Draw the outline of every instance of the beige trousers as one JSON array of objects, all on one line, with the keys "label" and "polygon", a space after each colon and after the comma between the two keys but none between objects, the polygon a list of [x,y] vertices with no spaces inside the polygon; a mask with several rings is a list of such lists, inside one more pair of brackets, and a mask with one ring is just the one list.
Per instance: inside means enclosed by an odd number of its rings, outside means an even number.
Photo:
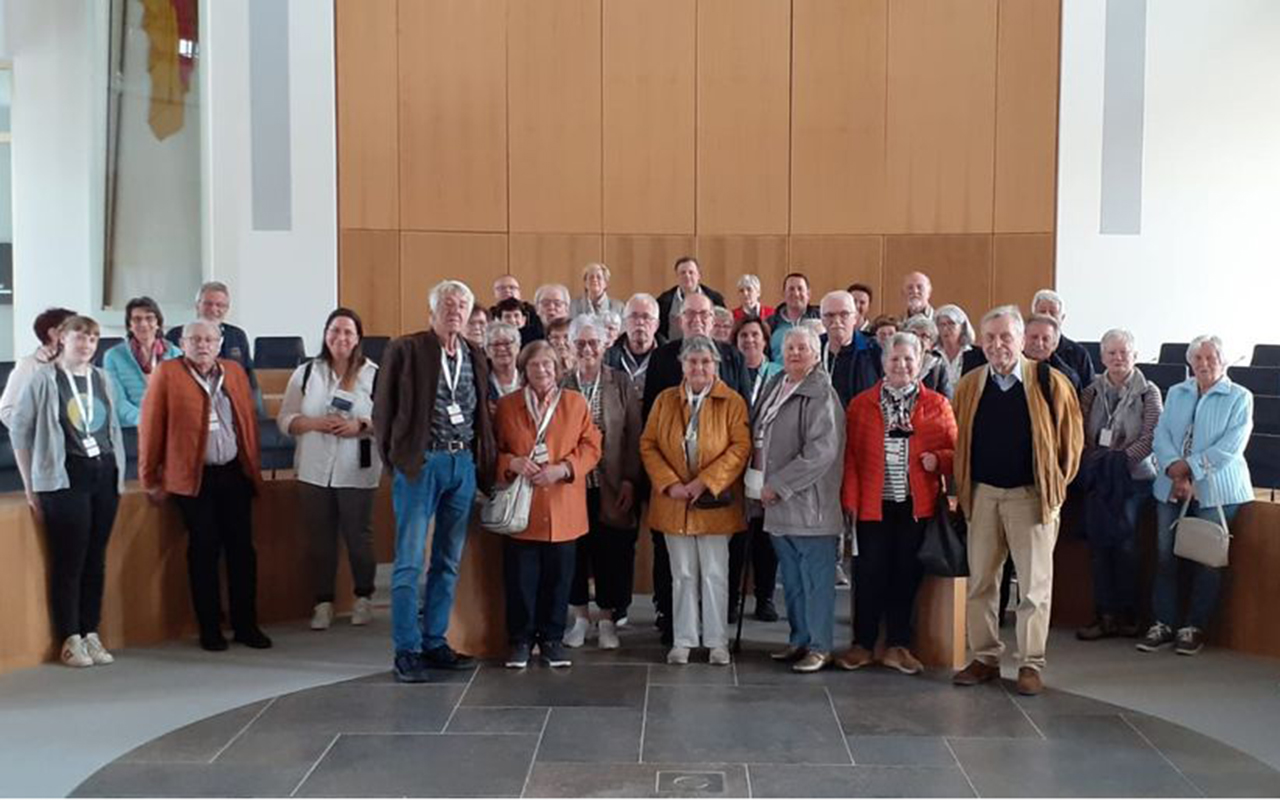
[{"label": "beige trousers", "polygon": [[1015,565],[1021,597],[1017,610],[1016,635],[1020,665],[1043,670],[1051,610],[1054,550],[1059,526],[1057,511],[1049,524],[1040,523],[1040,496],[1034,486],[1003,489],[980,483],[974,486],[971,515],[968,521],[968,555],[969,569],[966,629],[970,648],[975,658],[991,665],[998,665],[1004,649],[999,632],[1000,610],[999,605],[1001,571],[1007,555],[1011,554]]},{"label": "beige trousers", "polygon": [[676,647],[696,648],[700,644],[706,648],[723,647],[728,643],[727,632],[729,535],[683,535],[665,534],[671,564],[673,603],[673,640]]}]

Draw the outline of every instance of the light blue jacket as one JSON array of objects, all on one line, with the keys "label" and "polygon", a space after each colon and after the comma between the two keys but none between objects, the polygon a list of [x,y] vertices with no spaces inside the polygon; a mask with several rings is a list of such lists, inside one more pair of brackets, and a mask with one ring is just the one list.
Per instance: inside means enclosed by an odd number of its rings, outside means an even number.
[{"label": "light blue jacket", "polygon": [[1183,458],[1183,443],[1188,429],[1193,429],[1192,447],[1186,460],[1192,471],[1197,500],[1206,507],[1249,502],[1255,498],[1251,478],[1244,454],[1253,425],[1253,396],[1249,390],[1224,377],[1201,397],[1194,377],[1169,388],[1163,413],[1155,430],[1153,447],[1158,473],[1153,489],[1156,500],[1167,502],[1173,483],[1166,473],[1167,467]]},{"label": "light blue jacket", "polygon": [[[111,378],[115,387],[113,403],[121,427],[136,427],[139,421],[141,404],[147,387],[147,383],[141,368],[131,351],[129,343],[126,341],[108,350],[104,357],[103,368]],[[182,356],[182,350],[166,341],[166,349],[162,361]]]}]

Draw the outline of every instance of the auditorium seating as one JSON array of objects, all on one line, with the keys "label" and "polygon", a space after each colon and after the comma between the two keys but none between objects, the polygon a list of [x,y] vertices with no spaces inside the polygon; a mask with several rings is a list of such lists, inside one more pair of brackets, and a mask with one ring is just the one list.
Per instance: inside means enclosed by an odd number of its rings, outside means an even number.
[{"label": "auditorium seating", "polygon": [[1101,357],[1101,344],[1097,341],[1079,341],[1078,344],[1088,353],[1096,371],[1101,372],[1105,370]]},{"label": "auditorium seating", "polygon": [[1156,384],[1161,390],[1162,396],[1167,396],[1170,387],[1187,379],[1188,375],[1186,364],[1172,364],[1160,363],[1158,364],[1138,364],[1137,367],[1148,381]]},{"label": "auditorium seating", "polygon": [[383,353],[391,337],[383,336],[366,336],[361,341],[361,345],[364,355],[375,363],[380,364]]},{"label": "auditorium seating", "polygon": [[1254,367],[1234,366],[1228,368],[1228,377],[1233,381],[1245,387],[1256,395],[1280,396],[1280,367]]},{"label": "auditorium seating", "polygon": [[1254,395],[1254,433],[1280,435],[1280,397],[1264,395]]},{"label": "auditorium seating", "polygon": [[7,384],[8,379],[15,366],[15,362],[11,361],[2,361],[0,364],[0,388]]},{"label": "auditorium seating", "polygon": [[304,342],[301,336],[270,336],[266,337],[256,337],[254,343],[254,357],[253,361],[255,369],[293,369],[306,359]]},{"label": "auditorium seating", "polygon": [[1189,343],[1163,343],[1161,347],[1159,355],[1159,363],[1166,364],[1186,364],[1186,356]]},{"label": "auditorium seating", "polygon": [[123,337],[104,336],[99,338],[98,347],[94,356],[93,363],[98,366],[102,366],[106,352],[125,341]]},{"label": "auditorium seating", "polygon": [[1274,344],[1257,344],[1254,348],[1251,362],[1251,366],[1260,367],[1280,367],[1280,345]]},{"label": "auditorium seating", "polygon": [[1245,454],[1254,487],[1272,490],[1273,501],[1275,489],[1280,488],[1280,435],[1254,432],[1250,438]]}]

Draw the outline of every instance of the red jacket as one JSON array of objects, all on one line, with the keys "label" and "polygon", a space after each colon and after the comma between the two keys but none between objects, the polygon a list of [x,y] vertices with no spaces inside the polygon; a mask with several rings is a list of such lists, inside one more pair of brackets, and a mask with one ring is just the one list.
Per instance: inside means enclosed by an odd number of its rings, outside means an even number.
[{"label": "red jacket", "polygon": [[[854,397],[847,410],[844,478],[842,486],[842,506],[847,511],[856,512],[858,521],[880,521],[882,517],[882,495],[884,480],[884,423],[880,404],[881,380],[872,387]],[[914,434],[910,437],[908,475],[914,515],[918,520],[933,515],[940,488],[940,476],[951,474],[958,427],[949,403],[943,395],[921,386],[911,418]],[[924,470],[919,457],[926,452],[933,452],[939,460],[938,472],[929,473]]]}]

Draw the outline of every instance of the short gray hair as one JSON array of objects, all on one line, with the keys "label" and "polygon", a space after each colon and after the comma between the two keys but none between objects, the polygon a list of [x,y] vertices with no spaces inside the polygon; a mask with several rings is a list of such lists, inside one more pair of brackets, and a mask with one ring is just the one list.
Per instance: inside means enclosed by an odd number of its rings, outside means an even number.
[{"label": "short gray hair", "polygon": [[922,315],[914,315],[906,320],[904,324],[904,330],[910,332],[923,333],[929,337],[932,341],[937,342],[939,337],[936,323],[932,320]]},{"label": "short gray hair", "polygon": [[1020,332],[1025,332],[1025,324],[1020,309],[1015,305],[1002,305],[994,308],[987,312],[982,318],[980,324],[980,328],[984,328],[987,323],[996,319],[1004,317],[1009,319],[1016,325]]},{"label": "short gray hair", "polygon": [[761,292],[761,282],[758,276],[751,274],[743,274],[739,279],[736,285],[737,289],[747,288],[751,288],[758,292]]},{"label": "short gray hair", "polygon": [[917,359],[923,360],[923,346],[918,336],[910,331],[897,331],[889,340],[886,347],[882,350],[882,364],[887,364],[894,348],[900,346],[906,346],[911,347],[914,351]]},{"label": "short gray hair", "polygon": [[659,306],[655,297],[648,293],[640,292],[632,295],[627,302],[624,308],[624,314],[630,313],[630,311],[634,305],[643,304],[656,315],[659,309]]},{"label": "short gray hair", "polygon": [[1034,324],[1042,324],[1047,325],[1052,328],[1056,336],[1061,337],[1061,329],[1059,321],[1055,318],[1049,315],[1043,314],[1033,314],[1026,319],[1024,328]]},{"label": "short gray hair", "polygon": [[611,271],[603,262],[592,262],[585,265],[581,274],[581,278],[585,281],[586,277],[594,270],[598,269],[601,271],[606,282],[611,281]]},{"label": "short gray hair", "polygon": [[1104,348],[1109,340],[1118,340],[1124,343],[1129,352],[1136,354],[1137,352],[1135,337],[1131,331],[1121,328],[1113,328],[1104,333],[1100,340],[1100,347]]},{"label": "short gray hair", "polygon": [[683,363],[688,356],[697,353],[708,353],[716,364],[721,362],[720,352],[714,341],[707,336],[698,335],[683,338],[678,359]]},{"label": "short gray hair", "polygon": [[225,294],[230,298],[230,291],[226,284],[220,281],[208,281],[201,285],[195,297],[195,302],[198,303],[202,300],[205,294],[209,292],[219,292]]},{"label": "short gray hair", "polygon": [[569,329],[569,338],[571,342],[576,340],[578,333],[585,329],[594,330],[600,339],[604,339],[608,335],[603,321],[599,316],[590,314],[580,314],[571,321]]},{"label": "short gray hair", "polygon": [[726,320],[733,322],[733,315],[727,308],[720,306],[715,306],[713,309],[713,313],[717,322],[722,322]]},{"label": "short gray hair", "polygon": [[1050,301],[1057,306],[1059,315],[1065,313],[1065,303],[1060,294],[1053,290],[1045,288],[1037,291],[1033,297],[1031,309],[1034,312],[1036,305],[1042,300]]},{"label": "short gray hair", "polygon": [[487,350],[497,338],[509,338],[519,347],[521,337],[518,328],[511,324],[500,320],[496,320],[491,322],[487,325],[485,330],[484,345]]},{"label": "short gray hair", "polygon": [[570,302],[571,294],[568,288],[562,284],[543,284],[535,291],[534,301],[535,307],[549,293],[554,292],[561,295],[566,303]]},{"label": "short gray hair", "polygon": [[1195,337],[1189,344],[1186,355],[1186,360],[1189,365],[1192,363],[1195,352],[1205,345],[1210,345],[1214,347],[1217,353],[1219,361],[1226,364],[1226,355],[1224,345],[1222,340],[1219,336],[1212,334],[1202,334]]},{"label": "short gray hair", "polygon": [[851,292],[844,290],[833,290],[825,294],[821,299],[819,305],[820,309],[828,305],[828,301],[837,300],[847,301],[853,307],[856,313],[857,308],[855,299],[853,297]]},{"label": "short gray hair", "polygon": [[201,328],[212,331],[218,335],[219,339],[223,338],[221,325],[215,321],[202,318],[198,318],[187,323],[183,326],[182,333],[182,338],[189,338],[196,330]]},{"label": "short gray hair", "polygon": [[976,340],[976,335],[966,312],[956,304],[947,304],[936,309],[934,316],[935,324],[938,319],[943,318],[952,320],[961,330],[960,341],[962,345],[973,345]]},{"label": "short gray hair", "polygon": [[621,328],[622,324],[622,316],[617,312],[610,309],[602,312],[596,315],[603,326],[611,326]]},{"label": "short gray hair", "polygon": [[786,330],[784,334],[782,343],[784,350],[788,341],[794,337],[801,337],[806,340],[811,351],[816,354],[821,354],[821,340],[818,334],[811,326],[805,325],[796,325]]},{"label": "short gray hair", "polygon": [[448,279],[436,284],[431,290],[429,296],[429,305],[433,316],[438,313],[438,306],[445,295],[462,296],[469,306],[465,315],[469,317],[471,308],[475,305],[475,299],[472,290],[464,283],[458,280]]}]

